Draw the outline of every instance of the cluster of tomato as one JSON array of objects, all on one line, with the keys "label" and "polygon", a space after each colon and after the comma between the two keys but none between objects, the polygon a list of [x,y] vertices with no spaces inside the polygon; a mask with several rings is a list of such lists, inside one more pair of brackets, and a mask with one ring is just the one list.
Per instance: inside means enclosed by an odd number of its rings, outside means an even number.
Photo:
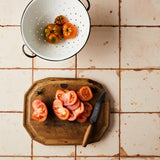
[{"label": "cluster of tomato", "polygon": [[61,15],[57,17],[56,16],[55,23],[56,24],[49,24],[45,27],[44,32],[44,36],[47,42],[54,44],[58,43],[60,39],[60,38],[64,37],[66,39],[71,39],[75,37],[76,37],[77,33],[77,28],[72,24],[68,22],[66,22],[66,18],[62,15]]},{"label": "cluster of tomato", "polygon": [[[56,94],[55,99],[53,102],[53,106],[52,107],[55,114],[59,119],[64,120],[74,121],[76,120],[81,123],[85,122],[90,115],[93,108],[91,104],[86,101],[90,101],[88,100],[92,99],[93,95],[91,90],[88,86],[84,86],[76,93],[75,91],[71,90],[60,90],[62,89],[57,90]],[[46,105],[41,101],[39,100],[34,100],[32,104],[34,111],[32,115],[33,119],[34,119],[39,122],[42,122],[46,120],[48,112]]]},{"label": "cluster of tomato", "polygon": [[74,121],[76,120],[81,123],[85,122],[90,115],[93,107],[92,106],[91,104],[86,101],[89,101],[93,96],[91,89],[87,86],[83,86],[77,93],[75,91],[71,90],[57,90],[56,94],[56,98],[53,103],[53,110],[55,114],[59,119],[64,120]]}]

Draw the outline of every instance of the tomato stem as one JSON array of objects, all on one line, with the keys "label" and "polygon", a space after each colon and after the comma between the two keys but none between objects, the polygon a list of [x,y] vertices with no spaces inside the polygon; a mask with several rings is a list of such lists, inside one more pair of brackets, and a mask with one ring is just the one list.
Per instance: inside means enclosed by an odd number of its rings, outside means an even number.
[{"label": "tomato stem", "polygon": [[56,33],[56,31],[54,30],[50,30],[50,33]]}]

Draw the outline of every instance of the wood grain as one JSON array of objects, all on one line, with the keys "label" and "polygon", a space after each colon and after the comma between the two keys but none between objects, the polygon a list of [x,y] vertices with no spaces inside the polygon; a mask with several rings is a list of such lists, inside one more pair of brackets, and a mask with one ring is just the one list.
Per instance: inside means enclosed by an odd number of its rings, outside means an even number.
[{"label": "wood grain", "polygon": [[[82,86],[86,85],[90,87],[93,93],[93,97],[90,103],[94,106],[99,96],[104,89],[102,85],[90,79],[82,79],[62,78],[46,78],[35,82],[29,89],[26,93],[24,97],[24,111],[23,124],[25,128],[33,139],[43,144],[48,145],[64,145],[81,144],[86,130],[89,124],[89,118],[86,123],[71,122],[67,121],[63,121],[57,118],[54,114],[52,109],[52,105],[55,95],[56,90],[61,89],[66,89],[78,91]],[[99,117],[96,124],[94,126],[92,134],[89,138],[88,143],[99,141],[107,129],[109,125],[109,98],[107,94],[106,94],[104,99],[102,105]],[[39,99],[43,101],[46,105],[48,109],[48,116],[45,122],[39,123],[32,119],[33,109],[31,105],[34,99]]]}]

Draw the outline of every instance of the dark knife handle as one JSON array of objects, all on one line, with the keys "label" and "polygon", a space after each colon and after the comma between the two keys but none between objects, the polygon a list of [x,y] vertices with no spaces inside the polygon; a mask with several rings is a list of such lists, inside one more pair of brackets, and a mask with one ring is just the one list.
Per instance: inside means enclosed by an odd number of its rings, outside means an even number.
[{"label": "dark knife handle", "polygon": [[87,129],[83,138],[82,145],[83,147],[87,147],[86,146],[88,142],[88,138],[89,140],[91,133],[92,135],[93,128],[93,124],[89,124],[88,128]]}]

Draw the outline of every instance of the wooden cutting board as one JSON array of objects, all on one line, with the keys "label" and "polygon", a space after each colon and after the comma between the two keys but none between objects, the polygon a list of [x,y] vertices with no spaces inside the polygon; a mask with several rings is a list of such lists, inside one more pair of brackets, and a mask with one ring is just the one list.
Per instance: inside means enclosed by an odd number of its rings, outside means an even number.
[{"label": "wooden cutting board", "polygon": [[[74,122],[64,121],[61,120],[56,117],[52,109],[52,104],[55,97],[55,94],[58,89],[66,89],[78,91],[82,86],[89,86],[93,93],[93,97],[90,103],[94,106],[100,94],[104,89],[102,85],[90,79],[82,79],[62,78],[44,78],[46,79],[39,80],[34,83],[33,84],[26,93],[24,97],[24,115],[23,124],[25,128],[33,139],[43,144],[48,145],[61,145],[82,144],[83,137],[87,128],[89,124],[89,119],[84,123],[79,123],[75,121]],[[104,99],[102,105],[99,117],[95,126],[92,134],[88,142],[88,143],[92,143],[100,140],[103,135],[107,129],[109,125],[109,96],[106,94]],[[34,99],[39,99],[43,101],[46,105],[48,109],[48,116],[45,122],[39,123],[32,118],[33,109],[31,105]]]}]

